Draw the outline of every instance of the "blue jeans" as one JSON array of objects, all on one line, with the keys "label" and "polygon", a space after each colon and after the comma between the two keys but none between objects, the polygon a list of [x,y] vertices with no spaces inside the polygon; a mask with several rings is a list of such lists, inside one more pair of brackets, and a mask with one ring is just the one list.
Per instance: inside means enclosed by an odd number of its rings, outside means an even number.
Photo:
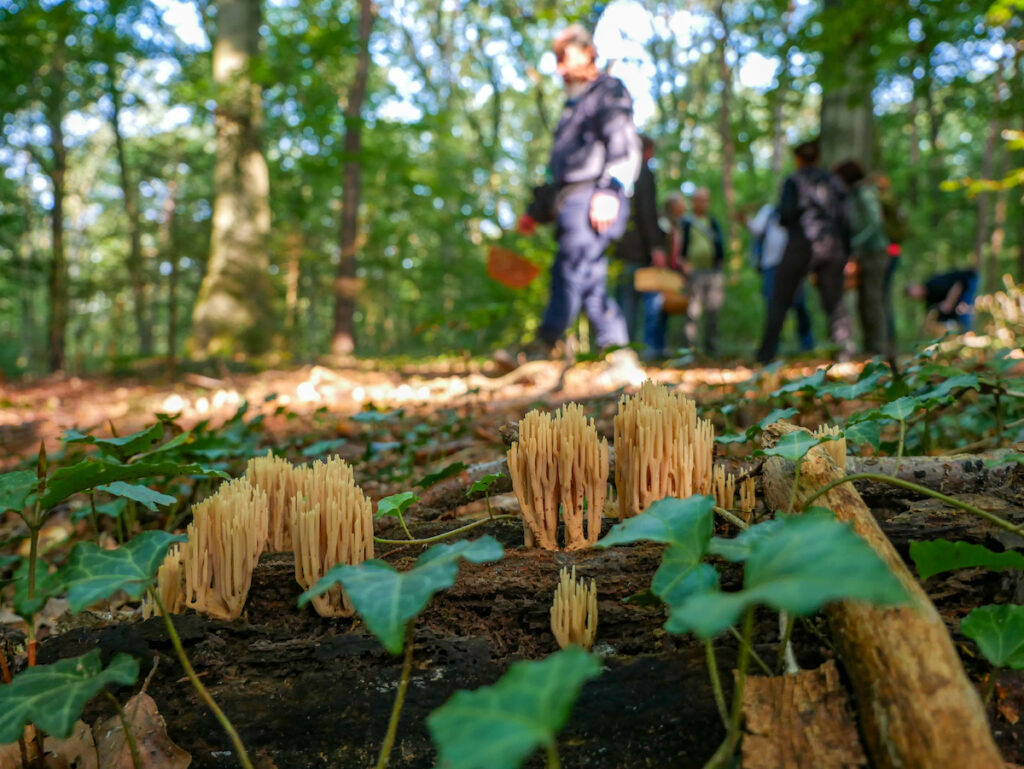
[{"label": "blue jeans", "polygon": [[644,294],[643,306],[644,318],[643,340],[647,349],[647,355],[659,357],[666,355],[666,341],[667,317],[664,311],[664,298],[662,294],[657,292]]},{"label": "blue jeans", "polygon": [[958,301],[958,305],[962,302],[966,307],[966,311],[957,314],[957,319],[965,333],[973,330],[973,305],[977,294],[978,276],[975,274],[969,281],[964,291]]},{"label": "blue jeans", "polygon": [[617,221],[603,233],[597,233],[589,222],[590,201],[595,189],[592,185],[582,185],[567,194],[561,202],[556,221],[557,254],[551,269],[550,299],[538,330],[538,337],[551,345],[559,340],[582,310],[587,315],[598,348],[627,345],[629,340],[625,319],[617,304],[606,292],[608,260],[605,254],[607,247],[624,232],[630,209],[628,198],[619,192],[620,207]]},{"label": "blue jeans", "polygon": [[[634,286],[634,277],[637,270],[642,268],[642,265],[630,262],[624,262],[617,287],[616,298],[625,319],[629,339],[632,344],[641,341],[649,345],[647,330],[648,325],[647,314],[647,306],[651,296],[661,295],[637,291]],[[644,312],[642,325],[638,323],[640,311]]]},{"label": "blue jeans", "polygon": [[[803,351],[814,350],[813,326],[806,303],[804,283],[802,281],[793,299],[792,309],[796,316],[799,342]],[[766,309],[770,303],[774,287],[777,265],[763,269],[762,274],[762,295],[765,301]]]}]

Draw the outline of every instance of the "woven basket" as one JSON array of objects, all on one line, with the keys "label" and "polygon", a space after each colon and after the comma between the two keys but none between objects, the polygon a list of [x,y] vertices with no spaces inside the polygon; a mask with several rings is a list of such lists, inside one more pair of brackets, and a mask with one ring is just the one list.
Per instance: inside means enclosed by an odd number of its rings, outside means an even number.
[{"label": "woven basket", "polygon": [[688,306],[688,298],[684,291],[684,277],[678,272],[670,269],[649,267],[636,270],[634,277],[634,287],[637,291],[661,293],[664,298],[664,311],[668,314],[684,314]]}]

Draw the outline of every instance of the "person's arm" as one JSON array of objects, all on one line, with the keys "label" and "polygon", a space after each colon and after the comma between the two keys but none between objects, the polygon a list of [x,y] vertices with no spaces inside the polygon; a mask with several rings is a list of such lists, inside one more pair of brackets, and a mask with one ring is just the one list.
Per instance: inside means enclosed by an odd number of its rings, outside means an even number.
[{"label": "person's arm", "polygon": [[964,292],[964,286],[963,282],[958,280],[953,284],[943,300],[937,306],[938,311],[944,315],[953,315],[958,303]]},{"label": "person's arm", "polygon": [[764,205],[753,218],[747,220],[746,225],[752,236],[756,238],[760,238],[765,236],[770,221],[771,221],[773,209],[771,205]]},{"label": "person's arm", "polygon": [[710,219],[713,236],[713,243],[714,257],[713,268],[717,270],[721,269],[724,263],[724,246],[722,232],[720,226],[715,218]]},{"label": "person's arm", "polygon": [[605,166],[598,181],[598,188],[620,187],[628,197],[632,197],[634,185],[639,175],[642,158],[641,143],[634,123],[632,99],[622,82],[613,78],[602,95],[603,101],[599,118],[600,139],[605,147]]}]

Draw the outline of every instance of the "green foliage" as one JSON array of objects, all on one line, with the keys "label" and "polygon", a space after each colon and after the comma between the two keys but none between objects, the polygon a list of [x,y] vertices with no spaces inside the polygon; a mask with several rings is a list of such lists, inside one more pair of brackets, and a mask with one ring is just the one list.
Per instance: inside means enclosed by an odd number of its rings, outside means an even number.
[{"label": "green foliage", "polygon": [[95,490],[105,492],[114,496],[121,497],[138,502],[150,510],[156,510],[158,506],[174,505],[177,501],[175,497],[155,491],[145,486],[134,484],[129,484],[123,481],[116,481],[112,483],[99,486]]},{"label": "green foliage", "polygon": [[493,537],[485,536],[475,540],[464,540],[449,544],[435,545],[422,554],[410,571],[399,572],[383,561],[373,560],[354,566],[342,564],[332,567],[315,585],[300,596],[298,605],[302,605],[340,583],[369,629],[389,652],[398,655],[403,649],[405,627],[426,605],[435,593],[452,585],[457,575],[459,561],[463,559],[476,563],[499,560],[503,555],[503,548]]},{"label": "green foliage", "polygon": [[22,511],[26,505],[30,495],[36,489],[38,482],[37,474],[27,470],[10,472],[0,475],[0,511],[12,510],[18,512]]},{"label": "green foliage", "polygon": [[70,608],[73,613],[80,612],[95,603],[110,597],[119,590],[124,590],[131,598],[138,598],[153,581],[171,543],[186,541],[186,536],[174,535],[164,531],[146,531],[136,536],[126,544],[112,550],[105,550],[93,543],[87,542],[78,543],[72,551],[69,561],[60,571],[59,578],[67,589]]},{"label": "green foliage", "polygon": [[1012,568],[1024,570],[1024,555],[1013,551],[996,553],[983,546],[959,541],[955,542],[940,539],[931,541],[916,541],[910,543],[910,555],[915,563],[919,577],[924,580],[936,574],[971,567],[984,567],[996,571]]},{"label": "green foliage", "polygon": [[458,461],[449,464],[438,471],[428,474],[419,481],[415,485],[425,490],[445,479],[451,478],[465,470],[467,466],[464,462]]},{"label": "green foliage", "polygon": [[183,464],[173,461],[160,460],[154,461],[142,461],[130,464],[121,464],[99,459],[89,458],[67,467],[58,468],[47,480],[47,487],[41,499],[44,508],[49,509],[74,494],[117,482],[165,476],[191,475],[222,478],[230,478],[227,473],[197,464]]},{"label": "green foliage", "polygon": [[601,665],[597,658],[574,645],[539,662],[527,661],[513,664],[496,684],[471,691],[456,692],[447,703],[429,715],[427,724],[438,751],[438,769],[518,769],[534,751],[542,747],[553,753],[558,732],[563,727],[584,684],[600,675]]},{"label": "green foliage", "polygon": [[1006,604],[982,606],[971,611],[961,622],[961,631],[969,638],[975,641],[988,661],[998,667],[1007,667],[1017,670],[1024,669],[1024,606]]},{"label": "green foliage", "polygon": [[77,443],[96,446],[99,451],[115,458],[121,462],[127,461],[131,456],[147,451],[163,437],[164,425],[159,421],[151,426],[128,436],[109,438],[98,438],[73,430],[66,431],[62,437],[64,442],[73,444]]},{"label": "green foliage", "polygon": [[474,482],[466,493],[466,496],[471,496],[478,493],[484,493],[488,492],[495,482],[504,477],[504,474],[499,473],[497,474],[486,474]]},{"label": "green foliage", "polygon": [[810,449],[832,438],[828,435],[821,439],[805,431],[799,430],[782,435],[773,447],[755,450],[755,454],[770,456],[778,456],[797,463],[803,458]]},{"label": "green foliage", "polygon": [[27,668],[13,678],[10,684],[0,686],[0,744],[15,742],[21,737],[25,726],[30,723],[58,738],[65,738],[69,736],[75,723],[80,717],[87,702],[105,687],[112,684],[128,685],[137,681],[139,662],[126,654],[118,653],[107,668],[102,667],[100,649],[95,649],[79,657],[60,660],[53,664]]},{"label": "green foliage", "polygon": [[420,499],[417,495],[412,492],[403,492],[380,499],[377,506],[377,510],[375,516],[378,519],[383,516],[393,516],[401,519],[408,507]]},{"label": "green foliage", "polygon": [[873,550],[848,526],[837,522],[830,516],[811,514],[781,518],[782,523],[763,536],[748,537],[743,589],[732,593],[710,590],[692,595],[681,604],[673,607],[665,629],[677,633],[691,631],[705,639],[718,635],[734,624],[746,607],[761,604],[799,616],[810,614],[830,602],[843,599],[864,600],[887,605],[906,601],[904,589]]}]

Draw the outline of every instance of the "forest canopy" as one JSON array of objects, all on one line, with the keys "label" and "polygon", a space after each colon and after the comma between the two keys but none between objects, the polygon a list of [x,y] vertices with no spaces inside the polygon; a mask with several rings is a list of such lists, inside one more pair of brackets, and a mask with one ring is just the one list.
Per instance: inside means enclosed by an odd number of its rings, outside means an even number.
[{"label": "forest canopy", "polygon": [[[891,178],[894,194],[908,214],[904,279],[975,264],[988,291],[999,287],[1005,272],[1024,278],[1024,79],[1021,0],[865,0],[858,2],[744,0],[638,3],[541,2],[237,0],[3,0],[0,4],[0,112],[0,370],[7,375],[104,369],[146,359],[265,352],[299,361],[332,352],[366,355],[481,354],[531,331],[545,296],[544,279],[514,291],[486,277],[485,258],[489,245],[512,247],[544,268],[551,260],[550,236],[527,242],[514,234],[515,218],[544,174],[550,134],[564,98],[549,49],[554,32],[572,20],[594,27],[604,14],[614,27],[605,51],[635,64],[639,84],[631,82],[640,128],[655,139],[659,195],[709,186],[715,214],[728,226],[729,303],[739,308],[756,296],[756,277],[746,264],[747,235],[735,215],[774,198],[796,142],[821,132],[828,160],[848,149]],[[760,325],[758,314],[725,312],[729,354],[749,354]],[[849,137],[855,118],[868,129]]]}]

